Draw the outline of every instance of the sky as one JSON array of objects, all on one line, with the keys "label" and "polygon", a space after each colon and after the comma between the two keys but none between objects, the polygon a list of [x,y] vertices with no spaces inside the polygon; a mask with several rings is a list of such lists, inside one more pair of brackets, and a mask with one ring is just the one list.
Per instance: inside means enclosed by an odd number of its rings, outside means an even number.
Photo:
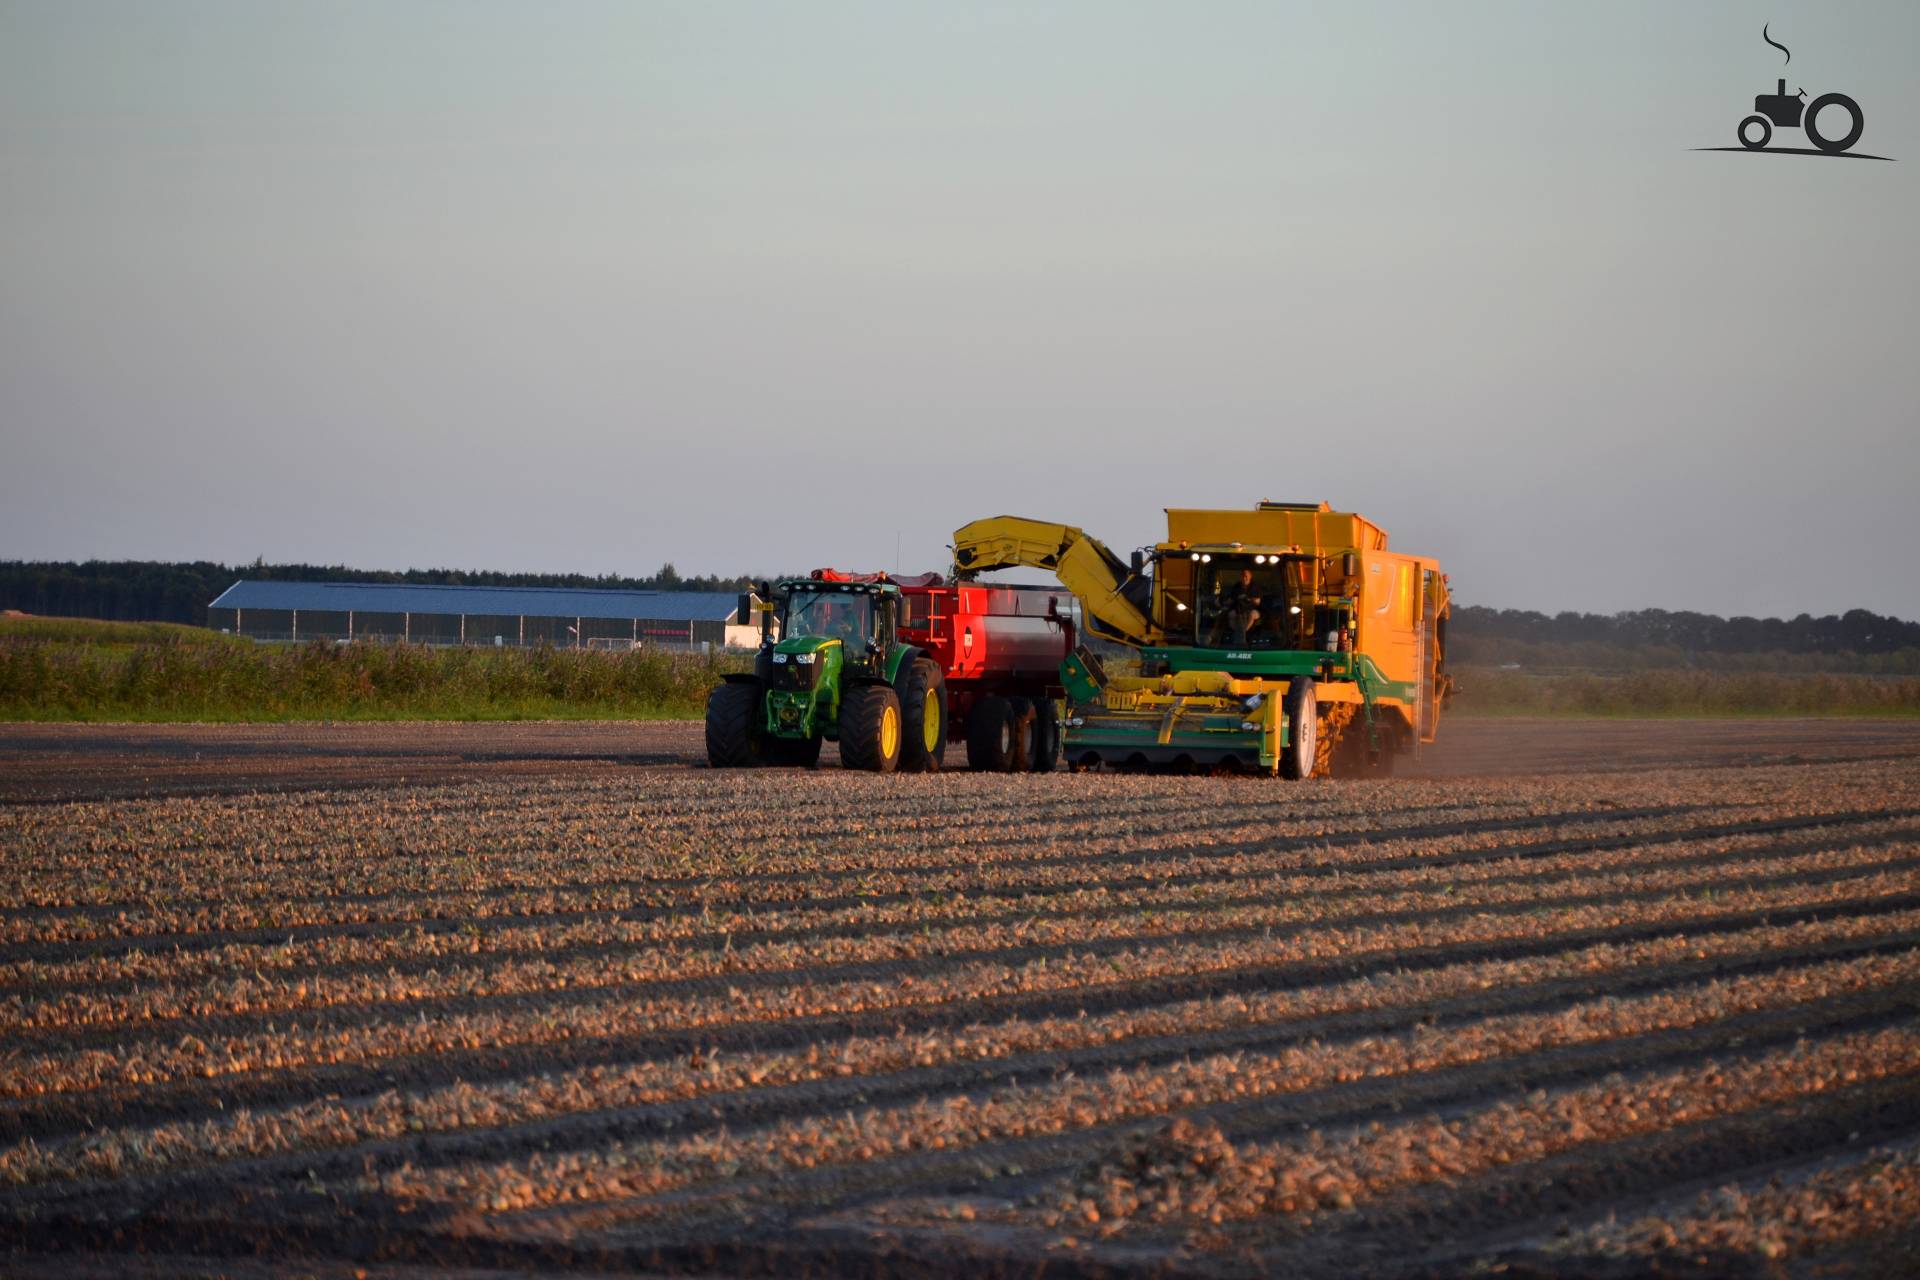
[{"label": "sky", "polygon": [[[1396,549],[1439,557],[1463,603],[1604,612],[1647,607],[1780,617],[1860,607],[1920,619],[1920,206],[1920,4],[1845,3],[854,3],[0,2],[0,559],[218,559],[637,574],[945,567],[953,528],[1001,512],[1078,524],[1121,551],[1165,537],[1162,508],[1321,499],[1385,525]],[[1792,91],[1849,93],[1865,112],[1864,160],[1717,152],[1780,75]]]}]

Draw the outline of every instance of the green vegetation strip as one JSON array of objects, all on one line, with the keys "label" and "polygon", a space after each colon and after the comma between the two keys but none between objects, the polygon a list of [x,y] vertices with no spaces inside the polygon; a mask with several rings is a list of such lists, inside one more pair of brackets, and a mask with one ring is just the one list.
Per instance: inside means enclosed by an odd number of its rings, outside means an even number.
[{"label": "green vegetation strip", "polygon": [[1555,715],[1601,717],[1920,717],[1920,677],[1683,670],[1649,670],[1623,674],[1584,672],[1535,673],[1519,670],[1468,667],[1455,672],[1458,688],[1452,709],[1462,715]]},{"label": "green vegetation strip", "polygon": [[707,691],[728,671],[744,669],[749,659],[734,655],[707,656],[653,651],[614,653],[587,650],[435,648],[412,645],[311,643],[297,646],[262,645],[188,627],[33,620],[34,628],[69,627],[73,634],[20,633],[21,620],[10,620],[0,635],[0,721],[249,721],[434,719],[454,720],[687,718],[701,715]]}]

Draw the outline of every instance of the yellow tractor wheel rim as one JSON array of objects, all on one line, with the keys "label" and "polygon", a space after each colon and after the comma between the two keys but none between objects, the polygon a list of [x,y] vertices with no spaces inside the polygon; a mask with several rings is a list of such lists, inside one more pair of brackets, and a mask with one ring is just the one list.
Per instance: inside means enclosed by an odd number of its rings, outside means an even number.
[{"label": "yellow tractor wheel rim", "polygon": [[899,717],[897,710],[889,705],[883,711],[880,729],[880,743],[883,759],[892,757],[897,753],[900,737]]},{"label": "yellow tractor wheel rim", "polygon": [[924,696],[922,725],[924,746],[929,753],[935,750],[939,743],[940,719],[939,702],[936,691],[929,689]]}]

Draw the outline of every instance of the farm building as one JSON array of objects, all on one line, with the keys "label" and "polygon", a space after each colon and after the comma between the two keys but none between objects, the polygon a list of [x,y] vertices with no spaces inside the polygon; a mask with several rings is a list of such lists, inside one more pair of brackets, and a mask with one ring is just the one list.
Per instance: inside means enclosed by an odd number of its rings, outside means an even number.
[{"label": "farm building", "polygon": [[210,627],[269,641],[373,639],[444,645],[587,647],[591,648],[749,646],[759,643],[755,627],[738,625],[736,596],[721,593],[241,580],[208,605]]}]

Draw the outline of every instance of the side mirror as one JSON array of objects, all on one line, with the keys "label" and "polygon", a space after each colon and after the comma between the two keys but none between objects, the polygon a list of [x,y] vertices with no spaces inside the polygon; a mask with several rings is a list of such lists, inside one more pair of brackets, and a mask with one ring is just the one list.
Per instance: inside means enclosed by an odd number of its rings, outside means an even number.
[{"label": "side mirror", "polygon": [[1143,551],[1136,549],[1131,553],[1130,570],[1133,576],[1138,577],[1144,572],[1145,560]]},{"label": "side mirror", "polygon": [[1360,561],[1357,553],[1349,552],[1344,554],[1342,564],[1344,575],[1350,578],[1358,576],[1360,571]]},{"label": "side mirror", "polygon": [[753,595],[748,592],[742,592],[737,596],[736,613],[736,621],[742,625],[748,625],[753,619]]}]

